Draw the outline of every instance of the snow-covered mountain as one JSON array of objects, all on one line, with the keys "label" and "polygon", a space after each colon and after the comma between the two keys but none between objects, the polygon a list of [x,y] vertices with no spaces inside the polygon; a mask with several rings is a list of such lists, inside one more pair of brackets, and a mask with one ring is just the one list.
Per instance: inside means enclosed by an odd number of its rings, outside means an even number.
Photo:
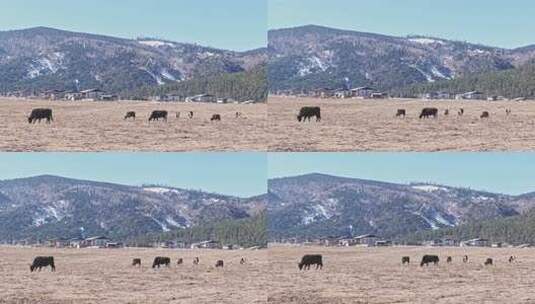
[{"label": "snow-covered mountain", "polygon": [[535,206],[534,195],[513,196],[448,186],[421,183],[409,184],[397,184],[317,174],[310,174],[294,177],[273,179],[269,181],[268,194],[268,214],[271,237],[343,235],[347,234],[350,226],[355,234],[377,233],[383,236],[392,237],[423,230],[434,230],[484,220],[518,215]]},{"label": "snow-covered mountain", "polygon": [[41,237],[69,237],[78,236],[81,230],[88,234],[102,234],[122,239],[154,232],[163,232],[179,228],[191,227],[221,220],[247,218],[256,214],[263,209],[264,202],[255,198],[247,199],[197,191],[157,186],[138,187],[71,179],[47,175],[27,178],[0,181],[0,240],[5,240]]},{"label": "snow-covered mountain", "polygon": [[438,38],[419,36],[399,37],[329,28],[311,25],[301,27],[273,30],[269,31],[268,37],[269,45],[269,78],[271,91],[312,89],[325,87],[340,88],[346,84],[346,76],[352,87],[371,86],[382,91],[418,83],[431,83],[441,80],[454,79],[475,73],[495,71],[515,68],[535,58],[535,52],[532,46],[512,50]]},{"label": "snow-covered mountain", "polygon": [[78,33],[43,27],[0,32],[0,91],[11,91],[17,89],[47,90],[51,89],[100,88],[113,92],[118,92],[146,85],[161,85],[194,78],[249,70],[264,62],[267,57],[264,50],[256,50],[245,52],[238,52],[218,49],[191,44],[148,38],[126,39],[83,33]]}]

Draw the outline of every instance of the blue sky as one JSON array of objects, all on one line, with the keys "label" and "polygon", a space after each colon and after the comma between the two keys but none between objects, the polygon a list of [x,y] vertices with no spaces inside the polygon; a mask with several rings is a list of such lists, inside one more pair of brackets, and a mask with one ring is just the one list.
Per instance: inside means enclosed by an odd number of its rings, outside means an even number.
[{"label": "blue sky", "polygon": [[503,47],[511,48],[535,44],[535,37],[533,33],[535,26],[535,1],[528,0],[375,0],[269,0],[269,8],[268,23],[270,28],[279,28],[310,24],[314,24],[347,29],[401,36],[413,34],[420,34]]},{"label": "blue sky", "polygon": [[518,194],[535,191],[535,153],[270,153],[268,159],[269,167],[268,174],[269,178],[299,175],[310,173],[319,173],[399,183],[422,182],[430,182],[453,186],[460,186],[480,190],[510,194]]},{"label": "blue sky", "polygon": [[67,177],[132,185],[141,185],[145,183],[152,183],[191,189],[197,189],[224,194],[236,195],[244,197],[266,193],[266,155],[262,153],[0,153],[0,179],[8,179],[46,174],[57,175]]},{"label": "blue sky", "polygon": [[17,29],[38,26],[44,26],[76,31],[102,34],[130,38],[145,36],[161,38],[181,42],[193,42],[203,45],[235,50],[246,50],[266,46],[267,0],[103,0],[78,1],[68,0],[0,0],[0,30]]}]

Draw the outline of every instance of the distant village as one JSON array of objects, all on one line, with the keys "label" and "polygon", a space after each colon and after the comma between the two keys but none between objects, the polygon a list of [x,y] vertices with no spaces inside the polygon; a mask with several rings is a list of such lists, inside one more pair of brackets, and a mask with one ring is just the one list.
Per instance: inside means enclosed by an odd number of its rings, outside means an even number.
[{"label": "distant village", "polygon": [[482,238],[477,238],[461,241],[451,238],[445,238],[419,242],[397,242],[385,239],[375,234],[367,234],[353,237],[344,236],[340,237],[332,236],[313,239],[290,238],[277,240],[277,243],[292,245],[315,246],[338,247],[349,247],[353,246],[370,247],[406,246],[417,246],[440,247],[489,247],[498,248],[515,247],[519,248],[530,247],[530,244],[523,244],[518,246],[514,246],[510,244],[501,242],[492,242],[488,239]]},{"label": "distant village", "polygon": [[[119,95],[106,92],[97,88],[77,91],[55,90],[47,90],[40,92],[29,90],[23,90],[1,93],[0,96],[10,98],[16,98],[33,99],[57,101],[57,100],[72,101],[111,101],[124,100]],[[165,94],[161,95],[150,96],[146,98],[139,98],[134,100],[154,101],[163,102],[193,102],[216,103],[237,103],[240,101],[226,97],[220,97],[210,94],[199,94],[191,96],[185,96],[174,94]],[[240,102],[243,103],[250,103],[254,101]]]},{"label": "distant village", "polygon": [[[34,247],[65,248],[73,248],[77,249],[82,248],[113,248],[136,247],[162,248],[175,249],[220,249],[229,250],[246,249],[235,244],[228,244],[224,245],[217,241],[213,240],[208,240],[190,243],[179,241],[156,241],[148,244],[146,243],[132,243],[126,244],[122,242],[118,242],[104,236],[91,236],[93,237],[81,238],[55,238],[44,240],[34,241],[36,240],[26,240],[8,241],[0,242],[0,245],[29,246]],[[256,246],[247,249],[260,249],[262,246]]]},{"label": "distant village", "polygon": [[[297,94],[292,91],[277,91],[275,95],[288,96],[323,98],[345,99],[349,98],[364,99],[386,99],[392,97],[386,92],[380,91],[372,87],[365,86],[351,89],[339,89],[323,88],[306,91]],[[485,100],[489,101],[510,100],[503,96],[490,95],[479,91],[473,91],[456,94],[442,91],[435,92],[423,93],[414,97],[426,100]],[[518,97],[513,100],[519,101],[526,100],[526,97]]]}]

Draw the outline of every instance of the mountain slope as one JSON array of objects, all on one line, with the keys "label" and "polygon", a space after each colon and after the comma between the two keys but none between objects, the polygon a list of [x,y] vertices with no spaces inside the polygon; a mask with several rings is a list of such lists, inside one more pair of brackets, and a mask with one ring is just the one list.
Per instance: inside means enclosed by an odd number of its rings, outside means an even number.
[{"label": "mountain slope", "polygon": [[328,28],[314,25],[274,30],[269,31],[268,37],[269,45],[269,78],[271,91],[288,90],[298,91],[324,87],[339,88],[348,85],[353,87],[362,86],[371,86],[381,90],[404,87],[416,83],[434,82],[439,80],[452,79],[475,73],[497,71],[515,68],[535,57],[535,53],[531,47],[520,48],[511,50],[437,38],[420,36],[398,37]]},{"label": "mountain slope", "polygon": [[265,61],[265,53],[261,50],[254,50],[247,52],[237,52],[217,49],[190,44],[146,38],[134,40],[66,31],[43,27],[0,32],[0,91],[12,91],[18,89],[38,90],[57,89],[85,89],[95,87],[116,93],[146,85],[158,85],[205,76],[246,71]]},{"label": "mountain slope", "polygon": [[270,237],[274,238],[296,236],[296,235],[313,237],[333,235],[346,235],[350,226],[355,234],[375,233],[385,237],[393,237],[423,230],[434,230],[487,219],[515,216],[535,206],[535,198],[529,197],[522,200],[518,197],[439,185],[421,184],[404,185],[348,178],[342,178],[319,174],[307,175],[269,180],[268,187],[269,194],[268,213]]},{"label": "mountain slope", "polygon": [[71,179],[53,176],[40,176],[28,178],[0,181],[0,240],[7,240],[29,238],[74,237],[82,233],[87,235],[104,234],[117,239],[122,239],[148,233],[160,232],[189,227],[226,220],[249,218],[262,210],[263,202],[255,199],[247,199],[195,191],[165,187],[151,186],[138,187]]},{"label": "mountain slope", "polygon": [[451,80],[438,82],[427,84],[421,84],[412,86],[398,90],[392,90],[392,95],[411,96],[416,96],[423,93],[443,91],[453,94],[461,92],[478,91],[484,92],[490,96],[503,96],[508,98],[527,97],[535,97],[535,61],[531,61],[515,69],[470,75]]}]

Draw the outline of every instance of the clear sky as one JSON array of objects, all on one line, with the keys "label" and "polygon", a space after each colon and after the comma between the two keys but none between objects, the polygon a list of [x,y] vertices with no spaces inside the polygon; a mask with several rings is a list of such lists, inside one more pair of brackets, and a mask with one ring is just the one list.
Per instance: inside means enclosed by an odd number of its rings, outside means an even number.
[{"label": "clear sky", "polygon": [[399,183],[422,182],[430,182],[446,185],[468,187],[474,189],[509,194],[518,194],[535,191],[535,153],[270,153],[268,159],[268,174],[270,178],[277,177],[292,176],[310,173],[321,173],[334,175]]},{"label": "clear sky", "polygon": [[263,153],[201,153],[0,153],[0,179],[9,179],[47,174],[73,178],[124,184],[128,185],[159,184],[190,189],[197,189],[224,194],[246,197],[266,193],[266,176],[267,156]]},{"label": "clear sky", "polygon": [[268,0],[269,9],[268,22],[270,28],[281,28],[301,25],[312,24],[399,36],[404,36],[412,34],[425,35],[509,48],[535,44],[534,32],[535,28],[535,1],[529,0],[372,0]]},{"label": "clear sky", "polygon": [[236,50],[246,50],[266,46],[267,0],[94,0],[84,1],[62,0],[0,0],[0,30],[6,30],[42,26],[129,38],[144,36],[156,37],[181,42],[192,42],[207,46]]}]

